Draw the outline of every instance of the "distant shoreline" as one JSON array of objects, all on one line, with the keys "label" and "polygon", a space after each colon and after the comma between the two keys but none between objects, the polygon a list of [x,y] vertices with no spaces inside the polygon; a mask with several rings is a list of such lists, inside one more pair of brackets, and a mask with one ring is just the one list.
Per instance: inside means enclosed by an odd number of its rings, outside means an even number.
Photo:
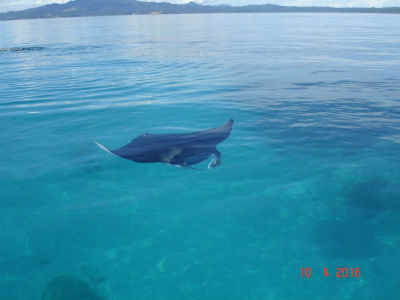
[{"label": "distant shoreline", "polygon": [[192,2],[185,4],[175,4],[164,2],[144,2],[133,0],[127,0],[122,5],[120,1],[108,0],[76,0],[61,4],[51,4],[29,9],[4,13],[0,13],[0,21],[20,20],[29,19],[44,19],[78,17],[111,16],[136,15],[160,15],[183,14],[217,14],[226,13],[230,14],[235,13],[348,13],[371,14],[400,14],[400,7],[368,8],[352,8],[318,7],[282,6],[269,4],[259,5],[236,6],[222,5],[202,5]]},{"label": "distant shoreline", "polygon": [[81,18],[96,17],[133,16],[160,16],[183,15],[219,15],[228,14],[232,15],[237,14],[357,14],[366,15],[370,14],[385,15],[396,15],[400,14],[400,13],[384,12],[327,12],[329,11],[323,12],[309,12],[303,11],[305,12],[223,12],[217,13],[219,12],[207,13],[202,12],[188,13],[142,13],[124,14],[102,15],[96,15],[74,16],[59,16],[43,17],[31,18],[9,19],[0,19],[0,22],[14,21],[29,20],[34,20],[57,19]]}]

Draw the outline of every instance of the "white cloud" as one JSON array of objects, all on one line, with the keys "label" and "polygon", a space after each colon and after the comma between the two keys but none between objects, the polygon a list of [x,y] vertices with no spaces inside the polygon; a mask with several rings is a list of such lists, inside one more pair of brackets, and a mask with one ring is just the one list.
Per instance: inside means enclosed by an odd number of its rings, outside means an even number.
[{"label": "white cloud", "polygon": [[0,0],[0,12],[10,11],[15,10],[20,10],[35,7],[44,5],[52,3],[64,3],[69,1],[67,0],[10,0]]},{"label": "white cloud", "polygon": [[[264,4],[266,3],[282,5],[309,6],[323,6],[346,7],[379,7],[400,6],[400,0],[194,0],[198,3],[215,5],[222,4],[228,4],[236,6],[251,4]],[[0,12],[15,10],[19,10],[43,5],[51,3],[64,3],[69,1],[67,0],[0,0]],[[192,0],[141,0],[144,1],[165,2],[165,1],[182,4],[190,2]]]}]

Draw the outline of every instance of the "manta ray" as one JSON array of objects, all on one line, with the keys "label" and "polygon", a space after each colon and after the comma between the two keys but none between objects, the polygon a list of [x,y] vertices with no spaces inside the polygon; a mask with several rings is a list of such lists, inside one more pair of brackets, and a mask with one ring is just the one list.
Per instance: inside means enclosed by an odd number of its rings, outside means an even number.
[{"label": "manta ray", "polygon": [[16,52],[23,51],[33,51],[46,49],[43,47],[15,47],[13,48],[1,48],[0,51],[18,51]]},{"label": "manta ray", "polygon": [[179,167],[185,167],[194,168],[191,166],[212,158],[208,165],[208,168],[213,168],[221,165],[221,153],[217,150],[216,146],[223,141],[230,135],[234,121],[231,119],[224,124],[217,127],[205,130],[188,133],[160,134],[142,134],[133,139],[130,143],[120,148],[113,150],[109,149],[97,142],[95,142],[99,147],[107,152],[132,161],[140,163],[154,163],[159,162]]}]

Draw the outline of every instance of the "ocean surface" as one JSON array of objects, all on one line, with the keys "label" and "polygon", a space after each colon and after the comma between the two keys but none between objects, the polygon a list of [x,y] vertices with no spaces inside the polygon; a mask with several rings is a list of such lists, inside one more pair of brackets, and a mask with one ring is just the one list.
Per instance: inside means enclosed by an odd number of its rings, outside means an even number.
[{"label": "ocean surface", "polygon": [[[400,53],[399,16],[374,14],[292,14],[237,14],[130,16],[29,20],[0,22],[0,48],[12,49],[0,52],[0,299],[397,299],[400,293]],[[236,120],[231,136],[217,147],[222,152],[222,165],[211,170],[199,171],[160,164],[139,164],[110,155],[94,145],[97,141],[112,149],[122,146],[141,133],[183,133],[215,127],[230,119]],[[348,277],[336,278],[336,268],[348,268]],[[301,276],[301,268],[311,268],[311,277]],[[359,268],[361,276],[357,277],[350,270]],[[329,277],[323,275],[324,268],[328,268]]]}]

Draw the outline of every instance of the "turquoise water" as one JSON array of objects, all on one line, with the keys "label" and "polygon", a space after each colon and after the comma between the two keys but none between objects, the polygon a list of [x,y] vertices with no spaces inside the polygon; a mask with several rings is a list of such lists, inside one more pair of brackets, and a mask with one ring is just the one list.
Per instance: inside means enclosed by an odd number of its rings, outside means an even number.
[{"label": "turquoise water", "polygon": [[[0,299],[48,299],[55,282],[64,282],[63,294],[76,282],[90,289],[90,298],[119,299],[398,299],[400,291],[400,218],[400,95],[400,37],[398,31],[399,17],[393,15],[323,14],[229,14],[223,15],[175,15],[103,17],[0,22],[0,48],[39,47],[22,51],[0,51],[0,204]],[[218,168],[201,172],[158,164],[138,164],[109,155],[95,146],[95,140],[111,148],[123,146],[140,133],[182,133],[214,127],[232,118],[236,120],[231,136],[218,147],[222,154],[222,164]],[[361,268],[361,277],[335,278],[336,267]],[[311,268],[311,278],[301,277],[300,268]],[[329,268],[329,278],[323,276],[323,268]]]}]

